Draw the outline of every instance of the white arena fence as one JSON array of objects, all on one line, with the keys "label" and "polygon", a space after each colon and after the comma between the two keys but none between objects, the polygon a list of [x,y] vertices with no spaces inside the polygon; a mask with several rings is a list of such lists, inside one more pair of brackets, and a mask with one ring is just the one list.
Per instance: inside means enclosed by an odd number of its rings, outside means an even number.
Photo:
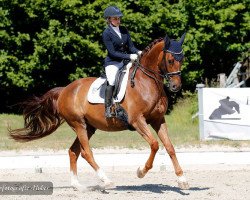
[{"label": "white arena fence", "polygon": [[197,87],[198,92],[199,114],[198,112],[199,121],[200,140],[217,139],[244,140],[250,140],[250,88],[204,88],[204,84],[198,84]]}]

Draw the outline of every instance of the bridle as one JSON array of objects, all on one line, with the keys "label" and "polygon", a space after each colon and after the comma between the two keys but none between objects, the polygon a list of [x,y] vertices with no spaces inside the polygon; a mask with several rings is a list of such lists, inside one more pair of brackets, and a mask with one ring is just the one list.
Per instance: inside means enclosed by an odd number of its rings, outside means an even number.
[{"label": "bridle", "polygon": [[[167,68],[166,53],[171,53],[174,57],[174,54],[181,54],[182,52],[182,51],[179,53],[172,52],[164,48],[163,49],[163,61],[164,67],[163,69],[159,67],[161,72],[162,73],[159,73],[151,69],[144,67],[137,59],[134,63],[135,65],[134,72],[132,74],[133,77],[138,67],[143,73],[152,78],[156,81],[162,83],[164,83],[164,81],[156,77],[160,77],[167,80],[169,82],[173,76],[181,76],[181,71],[171,72],[167,72]],[[131,84],[134,84],[133,81],[131,78]]]},{"label": "bridle", "polygon": [[175,59],[175,56],[173,55],[177,54],[181,54],[182,52],[182,51],[178,53],[172,52],[168,50],[164,47],[163,50],[163,58],[164,68],[162,69],[160,68],[163,73],[164,78],[168,80],[168,81],[170,80],[172,76],[181,76],[181,72],[180,70],[175,72],[168,72],[166,71],[167,67],[166,54],[167,52],[172,54]]}]

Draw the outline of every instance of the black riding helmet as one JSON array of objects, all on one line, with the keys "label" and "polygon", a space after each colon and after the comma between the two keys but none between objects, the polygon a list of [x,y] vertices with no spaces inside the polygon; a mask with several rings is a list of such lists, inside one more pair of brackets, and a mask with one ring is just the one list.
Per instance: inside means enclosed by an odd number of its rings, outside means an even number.
[{"label": "black riding helmet", "polygon": [[106,8],[104,12],[104,18],[113,17],[122,17],[123,15],[119,8],[115,6],[110,6]]}]

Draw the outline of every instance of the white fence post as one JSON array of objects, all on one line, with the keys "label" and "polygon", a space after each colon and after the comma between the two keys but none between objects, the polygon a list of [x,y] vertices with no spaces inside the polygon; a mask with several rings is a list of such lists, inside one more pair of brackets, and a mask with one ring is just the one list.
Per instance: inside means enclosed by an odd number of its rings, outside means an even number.
[{"label": "white fence post", "polygon": [[219,83],[220,88],[224,88],[226,85],[226,77],[225,73],[220,73],[219,75],[218,73]]},{"label": "white fence post", "polygon": [[205,139],[204,132],[204,123],[203,119],[204,121],[203,108],[203,88],[206,86],[203,84],[198,84],[197,83],[196,88],[198,92],[198,106],[199,110],[198,114],[199,118],[199,126],[200,140],[204,140]]}]

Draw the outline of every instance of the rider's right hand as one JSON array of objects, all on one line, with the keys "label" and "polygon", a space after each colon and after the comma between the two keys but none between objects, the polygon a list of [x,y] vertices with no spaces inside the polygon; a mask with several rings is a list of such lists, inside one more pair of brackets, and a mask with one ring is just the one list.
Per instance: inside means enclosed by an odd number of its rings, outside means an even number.
[{"label": "rider's right hand", "polygon": [[136,54],[130,54],[130,60],[133,61],[134,61],[138,59],[138,55]]}]

